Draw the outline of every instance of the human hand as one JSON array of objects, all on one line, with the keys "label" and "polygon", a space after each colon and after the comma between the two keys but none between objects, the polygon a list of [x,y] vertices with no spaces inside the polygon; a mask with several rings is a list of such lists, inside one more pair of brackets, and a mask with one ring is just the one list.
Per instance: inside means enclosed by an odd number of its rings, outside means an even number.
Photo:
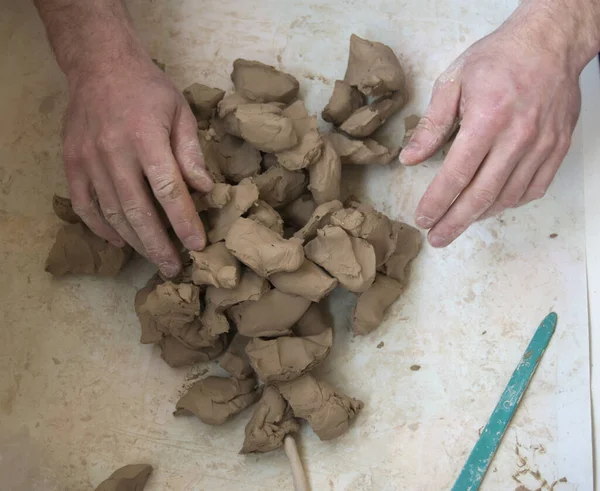
[{"label": "human hand", "polygon": [[440,76],[434,87],[431,101],[410,142],[400,155],[401,162],[412,166],[431,157],[448,139],[458,118],[461,126],[440,170],[422,197],[415,214],[417,226],[430,230],[428,236],[432,247],[446,247],[477,220],[495,215],[507,208],[520,206],[544,196],[569,148],[572,134],[580,112],[581,99],[578,78],[586,60],[579,56],[573,56],[566,35],[563,43],[561,30],[555,26],[538,24],[529,14],[511,19],[495,32],[473,45]]},{"label": "human hand", "polygon": [[213,183],[206,171],[197,135],[197,123],[186,101],[165,74],[157,68],[145,54],[130,56],[109,67],[104,66],[98,71],[87,70],[69,78],[70,95],[65,123],[64,146],[64,161],[73,208],[94,233],[115,245],[122,246],[127,242],[159,267],[162,273],[171,278],[182,269],[179,254],[167,235],[166,226],[161,220],[153,195],[165,212],[176,234],[187,249],[202,250],[206,242],[204,229],[187,187],[203,192],[211,191]]}]

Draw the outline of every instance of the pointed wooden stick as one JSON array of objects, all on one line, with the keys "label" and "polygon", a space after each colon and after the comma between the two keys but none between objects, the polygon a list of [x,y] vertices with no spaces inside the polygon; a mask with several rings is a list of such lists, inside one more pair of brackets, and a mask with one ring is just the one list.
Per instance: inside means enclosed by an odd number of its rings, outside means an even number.
[{"label": "pointed wooden stick", "polygon": [[293,479],[295,491],[310,491],[308,481],[299,455],[295,438],[290,434],[285,437],[284,442],[284,449],[290,463]]}]

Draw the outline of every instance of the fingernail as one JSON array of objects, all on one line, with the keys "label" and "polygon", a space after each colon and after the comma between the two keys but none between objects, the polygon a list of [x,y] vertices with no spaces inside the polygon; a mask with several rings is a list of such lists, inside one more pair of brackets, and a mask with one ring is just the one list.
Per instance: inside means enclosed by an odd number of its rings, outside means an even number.
[{"label": "fingernail", "polygon": [[187,248],[193,250],[197,251],[201,250],[205,247],[206,243],[205,239],[203,237],[199,236],[192,236],[188,238],[187,237],[186,243],[187,241]]},{"label": "fingernail", "polygon": [[426,229],[430,228],[434,223],[434,220],[428,217],[424,216],[420,216],[416,218],[415,222],[417,226],[421,228]]},{"label": "fingernail", "polygon": [[160,270],[163,275],[170,278],[174,277],[179,273],[179,269],[177,265],[173,263],[163,263],[158,266]]},{"label": "fingernail", "polygon": [[446,239],[443,237],[436,235],[431,235],[429,238],[430,245],[436,248],[444,247],[446,244]]}]

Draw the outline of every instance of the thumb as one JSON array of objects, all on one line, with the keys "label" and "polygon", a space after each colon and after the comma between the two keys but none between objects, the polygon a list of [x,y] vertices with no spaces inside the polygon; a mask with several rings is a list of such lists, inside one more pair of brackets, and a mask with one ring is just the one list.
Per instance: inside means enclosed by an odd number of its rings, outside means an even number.
[{"label": "thumb", "polygon": [[424,115],[419,122],[410,140],[399,156],[400,162],[405,165],[414,165],[422,162],[434,155],[447,141],[456,127],[456,121],[458,117],[461,87],[458,77],[452,76],[447,71],[435,83],[430,103]]}]

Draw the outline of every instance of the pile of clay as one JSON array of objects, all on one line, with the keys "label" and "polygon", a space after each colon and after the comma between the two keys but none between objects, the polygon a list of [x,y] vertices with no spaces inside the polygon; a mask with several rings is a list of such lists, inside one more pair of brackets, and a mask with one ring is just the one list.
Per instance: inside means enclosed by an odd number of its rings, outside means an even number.
[{"label": "pile of clay", "polygon": [[[298,431],[300,419],[306,421],[322,441],[332,439],[344,433],[364,404],[319,380],[312,371],[328,357],[334,340],[333,327],[322,301],[338,286],[357,295],[353,319],[354,335],[364,335],[375,330],[407,284],[407,265],[419,252],[422,239],[418,230],[392,219],[351,197],[343,200],[339,193],[344,165],[386,165],[400,153],[369,138],[392,115],[401,109],[407,101],[405,76],[397,58],[389,46],[352,36],[348,66],[344,80],[337,80],[331,99],[323,112],[323,119],[334,124],[333,132],[322,134],[318,129],[316,116],[309,115],[298,95],[299,83],[294,77],[262,63],[240,59],[233,62],[232,80],[236,91],[230,94],[196,83],[183,91],[198,121],[199,135],[207,167],[217,185],[208,195],[193,194],[196,207],[205,224],[210,244],[201,252],[181,251],[185,270],[177,280],[166,280],[156,275],[136,295],[135,308],[141,324],[141,343],[161,345],[163,360],[174,368],[220,358],[220,364],[232,377],[209,376],[193,385],[177,403],[175,414],[193,414],[206,424],[219,425],[258,401],[245,432],[241,453],[273,451],[281,446],[286,435]],[[59,215],[70,223],[61,230],[46,266],[51,273],[114,273],[124,265],[129,251],[114,248],[93,236],[63,205]]]}]

